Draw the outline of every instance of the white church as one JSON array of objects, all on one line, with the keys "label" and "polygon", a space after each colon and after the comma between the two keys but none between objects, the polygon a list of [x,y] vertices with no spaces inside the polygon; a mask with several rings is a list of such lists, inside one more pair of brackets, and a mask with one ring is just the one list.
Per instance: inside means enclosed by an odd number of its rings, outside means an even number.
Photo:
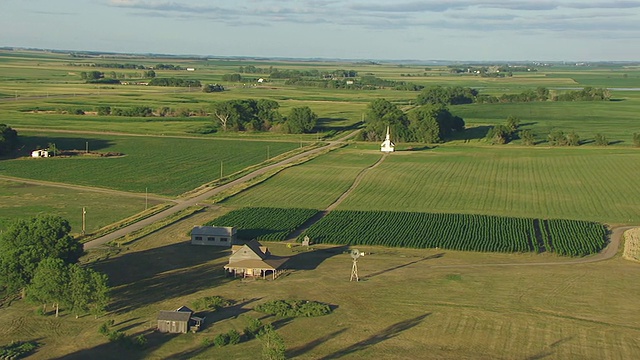
[{"label": "white church", "polygon": [[387,153],[394,152],[395,144],[390,140],[390,136],[389,127],[387,127],[386,137],[384,141],[381,145],[381,152]]}]

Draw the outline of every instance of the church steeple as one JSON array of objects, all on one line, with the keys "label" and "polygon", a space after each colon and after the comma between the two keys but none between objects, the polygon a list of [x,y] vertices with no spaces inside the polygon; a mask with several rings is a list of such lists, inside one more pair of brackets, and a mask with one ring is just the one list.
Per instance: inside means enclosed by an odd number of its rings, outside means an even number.
[{"label": "church steeple", "polygon": [[394,152],[394,149],[395,145],[390,139],[390,130],[389,126],[387,127],[386,136],[384,141],[381,145],[381,151],[386,153],[393,152]]}]

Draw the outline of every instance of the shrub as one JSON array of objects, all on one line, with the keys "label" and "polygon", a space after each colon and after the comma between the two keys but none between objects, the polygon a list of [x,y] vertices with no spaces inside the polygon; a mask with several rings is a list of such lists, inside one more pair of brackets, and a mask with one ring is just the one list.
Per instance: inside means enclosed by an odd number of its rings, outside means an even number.
[{"label": "shrub", "polygon": [[276,300],[258,305],[255,310],[265,313],[282,317],[315,317],[328,314],[332,311],[329,305],[313,301],[297,300]]},{"label": "shrub", "polygon": [[241,334],[237,331],[234,328],[227,333],[228,339],[228,343],[232,345],[234,345],[240,343],[241,339]]},{"label": "shrub", "polygon": [[111,342],[115,342],[122,341],[126,338],[126,333],[121,331],[120,331],[115,330],[108,333],[108,337]]},{"label": "shrub", "polygon": [[256,337],[264,327],[263,323],[258,319],[253,317],[247,316],[248,325],[244,328],[244,333],[247,339],[252,339]]},{"label": "shrub", "polygon": [[147,344],[148,341],[146,337],[142,334],[139,335],[133,338],[132,343],[135,346],[139,348],[144,348]]},{"label": "shrub", "polygon": [[213,341],[213,342],[216,347],[220,347],[225,346],[229,344],[229,335],[225,333],[224,334],[220,334],[215,337]]},{"label": "shrub", "polygon": [[33,341],[27,342],[11,342],[10,344],[0,347],[0,359],[15,359],[22,358],[27,356],[31,353],[38,347],[37,343]]},{"label": "shrub", "polygon": [[208,296],[206,297],[200,298],[192,302],[192,306],[196,311],[209,310],[217,310],[223,307],[229,306],[232,302],[219,296]]}]

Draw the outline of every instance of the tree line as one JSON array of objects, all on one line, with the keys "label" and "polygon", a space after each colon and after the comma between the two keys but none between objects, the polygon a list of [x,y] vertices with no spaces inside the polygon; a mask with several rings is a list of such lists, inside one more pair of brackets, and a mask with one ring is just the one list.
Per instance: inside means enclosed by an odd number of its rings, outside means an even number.
[{"label": "tree line", "polygon": [[608,101],[611,97],[610,91],[605,88],[599,88],[587,87],[577,90],[551,94],[550,89],[543,87],[539,87],[534,90],[529,89],[517,94],[503,94],[499,96],[495,96],[486,94],[480,94],[478,90],[472,88],[456,86],[452,87],[436,86],[432,86],[422,90],[418,96],[416,101],[418,105],[429,104],[438,104],[453,105],[477,103],[502,103],[523,102],[546,101]]},{"label": "tree line", "polygon": [[256,131],[279,130],[284,132],[297,134],[311,132],[317,124],[318,116],[307,106],[292,108],[286,117],[279,112],[279,103],[273,100],[265,99],[245,99],[241,100],[233,100],[221,101],[214,103],[211,109],[212,117],[215,119],[213,131],[220,129],[224,131],[232,130],[237,131],[241,131],[245,130]]},{"label": "tree line", "polygon": [[109,300],[107,276],[77,263],[83,252],[83,246],[70,235],[71,227],[67,221],[57,216],[43,215],[28,219],[16,220],[8,226],[7,230],[0,235],[0,284],[5,292],[10,294],[20,292],[22,297],[43,305],[43,314],[47,311],[46,304],[52,304],[57,317],[60,306],[66,307],[77,317],[86,313],[91,313],[97,316],[104,311]]},{"label": "tree line", "polygon": [[69,63],[66,65],[71,66],[89,67],[108,68],[125,69],[142,70],[152,69],[160,70],[185,70],[184,68],[178,65],[160,63],[153,66],[148,66],[143,64],[125,63]]}]

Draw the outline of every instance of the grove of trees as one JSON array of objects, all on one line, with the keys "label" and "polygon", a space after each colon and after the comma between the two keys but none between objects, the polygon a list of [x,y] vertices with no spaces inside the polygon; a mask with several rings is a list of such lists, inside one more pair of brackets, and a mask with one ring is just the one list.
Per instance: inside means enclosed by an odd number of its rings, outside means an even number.
[{"label": "grove of trees", "polygon": [[58,216],[42,215],[29,219],[15,220],[0,236],[0,283],[6,293],[21,292],[22,296],[42,304],[54,304],[57,314],[60,305],[66,306],[77,316],[87,312],[98,314],[104,310],[109,299],[108,292],[107,277],[89,268],[83,267],[77,264],[79,258],[83,253],[83,246],[70,235],[71,227],[67,221]]},{"label": "grove of trees", "polygon": [[373,141],[379,141],[383,139],[386,133],[386,128],[389,127],[396,141],[409,142],[438,143],[451,136],[453,132],[460,132],[464,130],[465,124],[463,119],[450,113],[447,107],[440,103],[430,103],[415,108],[406,113],[397,106],[385,99],[377,99],[370,103],[368,107],[365,129],[360,135],[362,140]]}]

